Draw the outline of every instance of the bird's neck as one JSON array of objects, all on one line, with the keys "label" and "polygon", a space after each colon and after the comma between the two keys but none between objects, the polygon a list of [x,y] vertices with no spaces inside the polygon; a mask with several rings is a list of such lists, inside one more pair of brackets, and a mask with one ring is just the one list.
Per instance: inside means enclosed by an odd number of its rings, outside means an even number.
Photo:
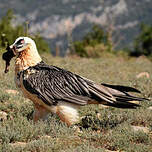
[{"label": "bird's neck", "polygon": [[34,66],[41,62],[42,60],[40,56],[37,51],[38,50],[30,50],[33,48],[28,48],[19,53],[16,59],[15,64],[15,72],[16,74],[21,71],[25,70],[30,67],[33,66]]}]

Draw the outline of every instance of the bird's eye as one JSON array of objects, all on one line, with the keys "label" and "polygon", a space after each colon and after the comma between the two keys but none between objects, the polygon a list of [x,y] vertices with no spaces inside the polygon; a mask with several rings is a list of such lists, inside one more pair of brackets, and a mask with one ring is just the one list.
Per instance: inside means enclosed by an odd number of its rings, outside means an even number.
[{"label": "bird's eye", "polygon": [[21,40],[17,41],[16,45],[17,44],[24,44],[24,39],[19,39]]},{"label": "bird's eye", "polygon": [[19,43],[23,44],[24,42],[24,40],[20,40],[22,41]]}]

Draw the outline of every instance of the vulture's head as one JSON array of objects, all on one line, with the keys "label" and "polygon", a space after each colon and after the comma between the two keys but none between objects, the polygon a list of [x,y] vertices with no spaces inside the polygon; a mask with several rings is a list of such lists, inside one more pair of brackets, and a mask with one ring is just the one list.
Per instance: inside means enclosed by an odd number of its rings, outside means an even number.
[{"label": "vulture's head", "polygon": [[14,43],[10,46],[11,50],[12,48],[16,54],[17,54],[23,51],[28,51],[26,50],[30,49],[31,53],[34,52],[38,53],[37,52],[37,50],[36,45],[34,41],[35,40],[30,39],[32,38],[26,37],[20,37],[16,39]]},{"label": "vulture's head", "polygon": [[7,47],[7,52],[3,53],[2,59],[6,61],[6,64],[5,73],[8,72],[8,67],[12,58],[16,56],[18,57],[22,57],[26,58],[23,60],[30,60],[36,63],[37,61],[38,63],[41,59],[38,53],[37,48],[35,42],[31,38],[27,37],[21,37],[17,38],[13,44]]}]

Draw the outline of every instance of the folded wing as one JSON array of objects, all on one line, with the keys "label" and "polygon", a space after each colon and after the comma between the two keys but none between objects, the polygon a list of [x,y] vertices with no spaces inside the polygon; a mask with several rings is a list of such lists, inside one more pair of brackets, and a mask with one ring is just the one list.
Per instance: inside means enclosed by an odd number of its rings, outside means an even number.
[{"label": "folded wing", "polygon": [[[119,107],[133,108],[137,106],[139,105],[127,102],[134,99],[126,93],[114,88],[109,89],[110,87],[111,86],[102,85],[98,85],[93,82],[92,81],[70,72],[54,66],[50,66],[46,64],[42,61],[41,63],[33,67],[31,67],[27,70],[32,70],[36,71],[26,77],[26,71],[23,72],[23,84],[26,89],[31,93],[37,95],[37,97],[41,99],[44,103],[50,106],[55,105],[59,102],[64,101],[72,103],[79,105],[85,105],[91,103],[98,103],[105,104],[110,106]],[[142,98],[133,98],[135,99],[140,99]]]}]

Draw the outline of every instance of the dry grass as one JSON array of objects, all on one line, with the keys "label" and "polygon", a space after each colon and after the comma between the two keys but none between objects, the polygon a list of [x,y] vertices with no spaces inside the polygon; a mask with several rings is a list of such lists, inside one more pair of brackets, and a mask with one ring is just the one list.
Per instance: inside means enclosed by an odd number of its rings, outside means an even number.
[{"label": "dry grass", "polygon": [[[0,81],[1,79],[0,88],[0,111],[4,112],[8,115],[4,119],[1,115],[0,122],[0,151],[7,152],[18,152],[22,151],[41,152],[57,151],[64,152],[85,152],[87,151],[94,152],[110,150],[113,151],[142,152],[151,151],[152,147],[152,110],[146,108],[152,106],[152,102],[142,102],[142,108],[134,110],[127,110],[112,108],[105,108],[101,106],[93,105],[84,107],[80,110],[80,114],[83,120],[77,125],[77,129],[73,127],[69,128],[54,115],[50,115],[47,121],[39,121],[38,123],[34,124],[32,120],[33,107],[31,102],[23,97],[21,93],[10,93],[5,90],[16,90],[14,82],[13,61],[9,74],[3,74],[4,64],[0,59]],[[107,56],[98,59],[72,58],[55,58],[48,55],[43,55],[43,59],[49,64],[61,67],[91,79],[99,83],[103,82],[106,83],[128,85],[141,90],[142,94],[140,96],[152,98],[152,63],[144,57],[136,58],[130,58],[130,59],[121,57]],[[134,131],[132,126],[141,126],[149,128],[149,132],[138,131]],[[149,73],[149,78],[144,76],[139,78],[136,76],[142,72],[145,72]]]}]

